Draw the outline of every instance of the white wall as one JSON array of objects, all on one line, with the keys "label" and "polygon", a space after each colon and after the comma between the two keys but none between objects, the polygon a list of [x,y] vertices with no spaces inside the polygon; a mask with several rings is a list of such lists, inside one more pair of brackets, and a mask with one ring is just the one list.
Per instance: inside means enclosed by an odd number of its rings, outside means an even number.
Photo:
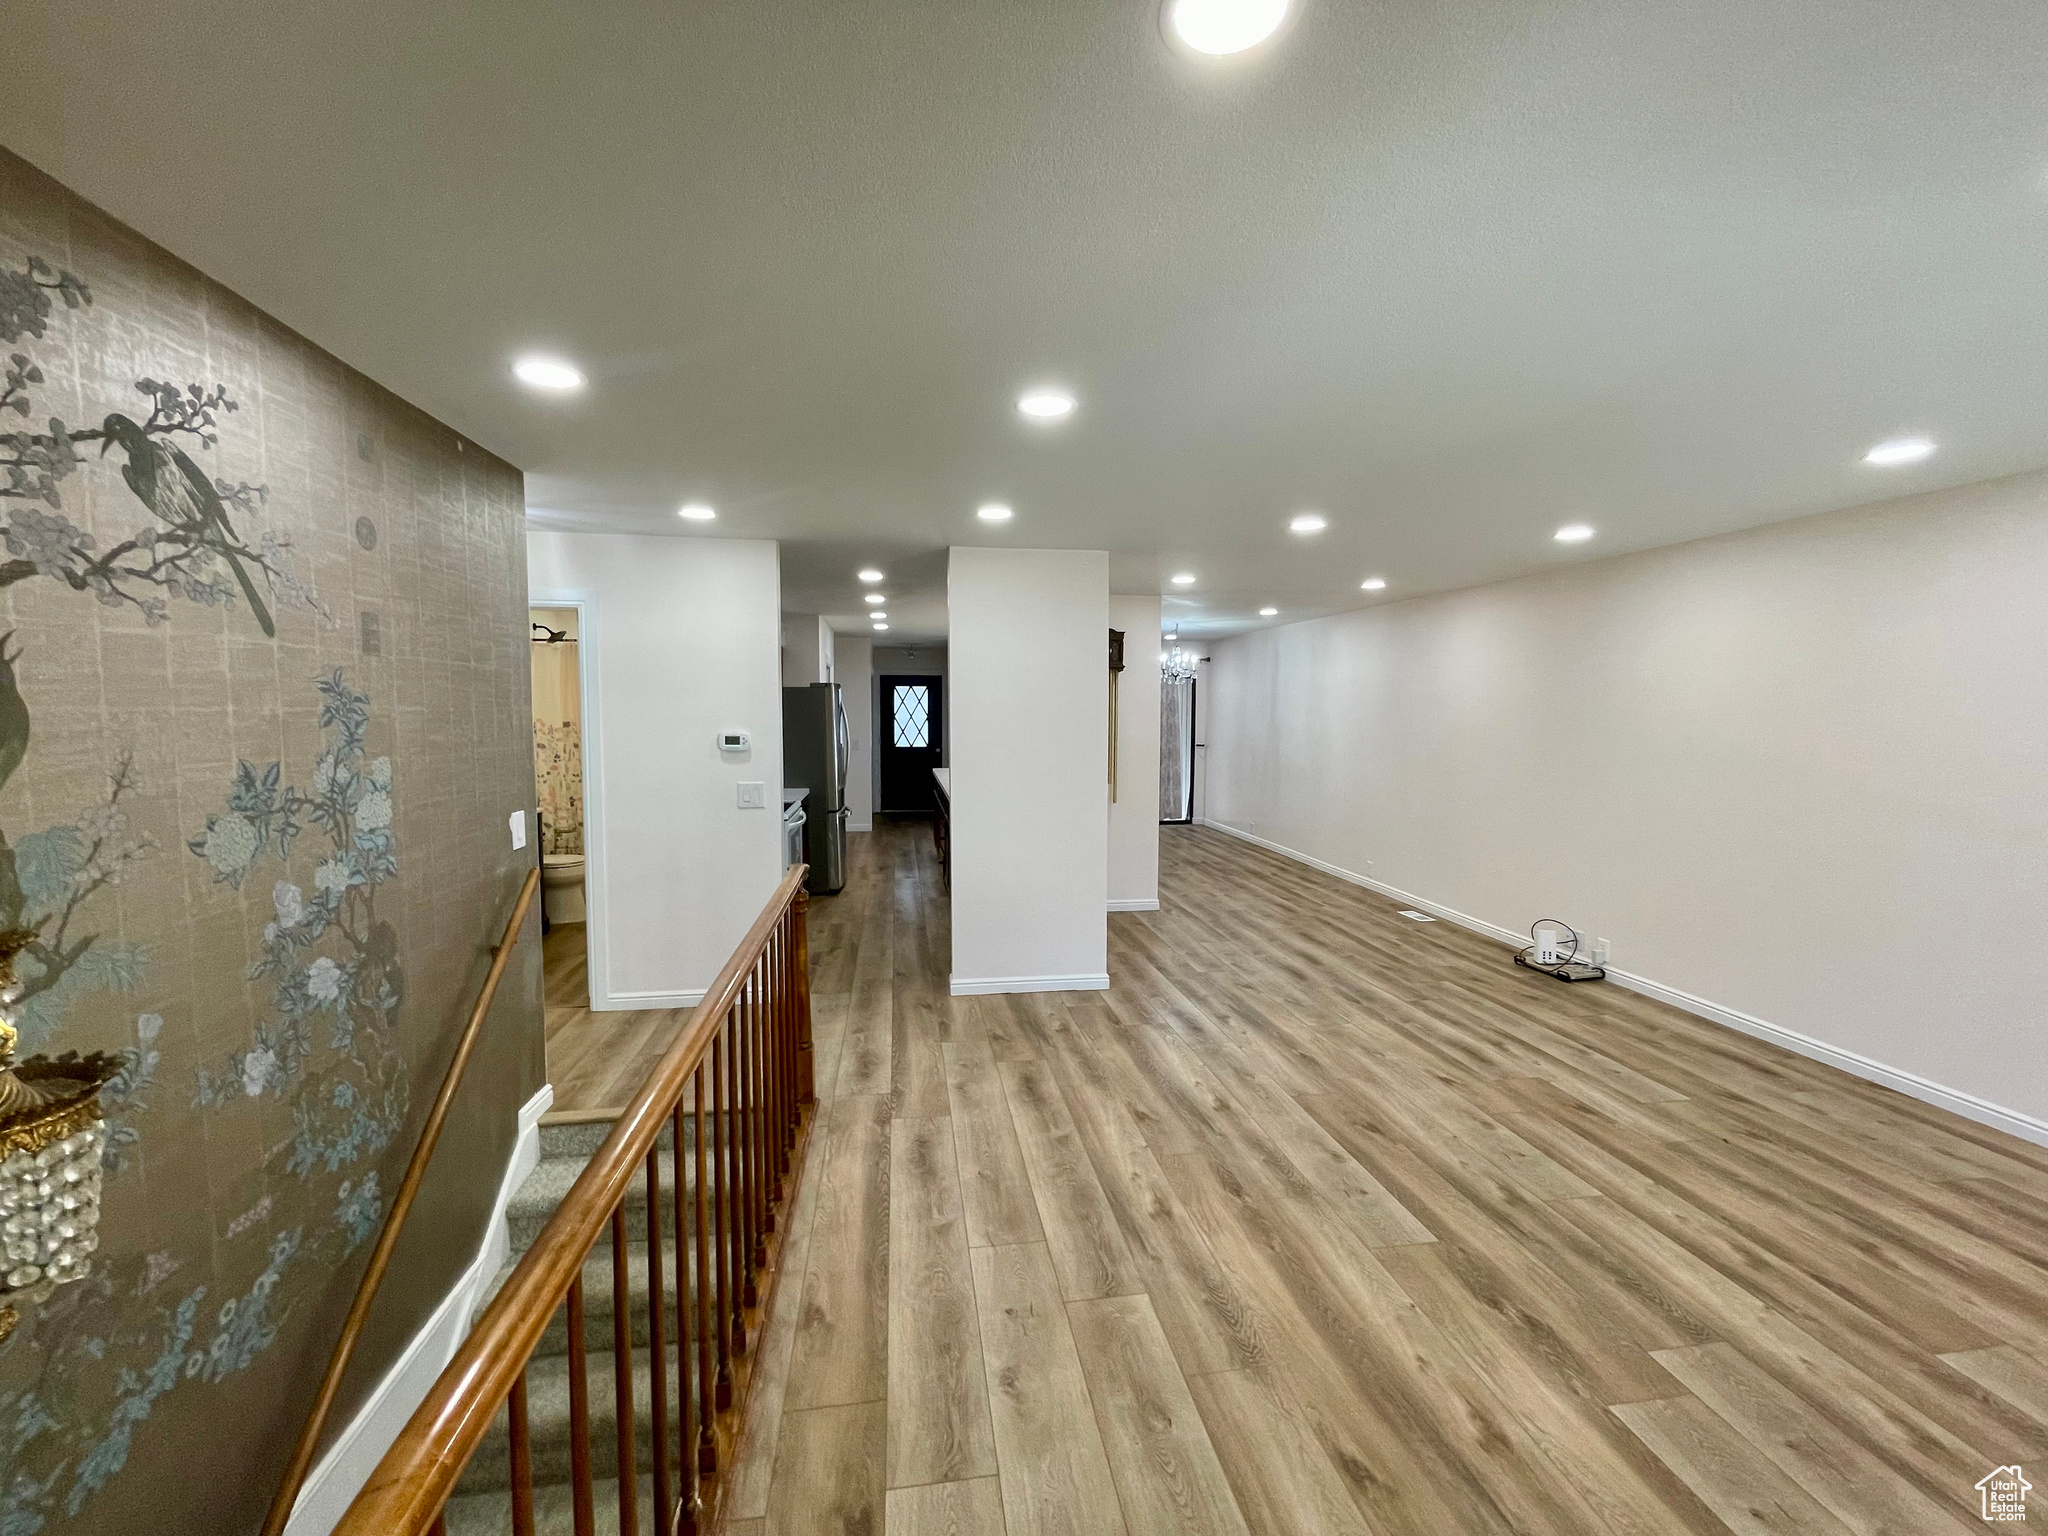
[{"label": "white wall", "polygon": [[781,666],[783,686],[804,686],[834,681],[834,635],[828,623],[821,615],[786,613],[781,616]]},{"label": "white wall", "polygon": [[1158,874],[1160,718],[1159,654],[1162,606],[1158,596],[1111,596],[1108,627],[1125,631],[1125,671],[1120,675],[1118,693],[1118,796],[1109,806],[1108,903],[1110,910],[1149,910],[1158,908]]},{"label": "white wall", "polygon": [[846,712],[849,738],[846,791],[848,832],[872,831],[875,776],[874,762],[876,739],[874,723],[872,640],[864,636],[841,634],[834,638],[835,677],[842,689],[842,705]]},{"label": "white wall", "polygon": [[[697,1001],[780,880],[781,731],[778,550],[772,542],[535,532],[528,534],[529,587],[534,603],[583,597],[586,837],[593,1005],[599,1008],[676,1006]],[[752,752],[736,758],[717,751],[716,733],[735,726],[752,732]],[[743,780],[765,784],[767,808],[739,810],[735,785]]]},{"label": "white wall", "polygon": [[951,549],[949,563],[949,701],[951,715],[952,989],[956,993],[1105,987],[1107,918],[1106,715],[1107,554],[1098,551]]},{"label": "white wall", "polygon": [[1507,931],[1551,915],[1613,941],[1613,966],[1688,997],[1725,1023],[1806,1037],[1787,1043],[1999,1125],[2048,1140],[2048,639],[2048,476],[2035,474],[1808,519],[1214,643],[1205,691],[1209,818]]}]

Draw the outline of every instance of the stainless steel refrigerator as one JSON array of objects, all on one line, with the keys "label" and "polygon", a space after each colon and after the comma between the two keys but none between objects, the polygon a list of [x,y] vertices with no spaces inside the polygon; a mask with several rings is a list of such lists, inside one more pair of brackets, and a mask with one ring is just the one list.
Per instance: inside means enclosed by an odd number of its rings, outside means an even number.
[{"label": "stainless steel refrigerator", "polygon": [[804,832],[806,861],[811,867],[805,888],[815,894],[836,894],[844,883],[847,812],[845,792],[848,756],[848,732],[839,684],[818,684],[783,688],[784,787],[808,789]]}]

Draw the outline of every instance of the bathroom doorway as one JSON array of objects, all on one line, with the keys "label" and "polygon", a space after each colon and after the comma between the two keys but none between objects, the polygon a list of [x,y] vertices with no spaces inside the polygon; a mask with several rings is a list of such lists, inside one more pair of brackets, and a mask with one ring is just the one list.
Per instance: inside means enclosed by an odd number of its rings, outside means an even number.
[{"label": "bathroom doorway", "polygon": [[555,930],[561,929],[563,940],[580,939],[586,921],[583,720],[579,650],[579,612],[576,608],[535,606],[529,609],[531,647],[537,843],[542,870],[543,929],[550,937],[550,950],[563,946],[552,941]]}]

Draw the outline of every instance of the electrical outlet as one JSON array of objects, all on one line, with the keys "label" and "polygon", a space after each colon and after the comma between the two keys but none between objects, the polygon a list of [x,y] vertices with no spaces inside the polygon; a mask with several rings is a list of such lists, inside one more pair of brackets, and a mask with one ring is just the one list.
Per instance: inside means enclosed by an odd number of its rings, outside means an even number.
[{"label": "electrical outlet", "polygon": [[1592,964],[1603,967],[1608,964],[1610,948],[1609,941],[1606,937],[1596,937],[1592,942],[1590,956]]},{"label": "electrical outlet", "polygon": [[765,784],[758,782],[738,782],[737,787],[737,808],[748,809],[762,809],[766,807],[765,792]]},{"label": "electrical outlet", "polygon": [[512,849],[516,851],[525,849],[527,836],[524,810],[516,810],[509,815],[509,826]]}]

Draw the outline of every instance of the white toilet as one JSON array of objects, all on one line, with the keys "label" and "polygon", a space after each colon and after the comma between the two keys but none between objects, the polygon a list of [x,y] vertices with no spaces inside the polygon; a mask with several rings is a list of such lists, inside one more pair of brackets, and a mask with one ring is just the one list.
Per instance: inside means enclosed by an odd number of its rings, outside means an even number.
[{"label": "white toilet", "polygon": [[585,858],[584,854],[544,854],[542,860],[542,895],[544,910],[550,924],[579,924],[586,921],[584,878]]}]

